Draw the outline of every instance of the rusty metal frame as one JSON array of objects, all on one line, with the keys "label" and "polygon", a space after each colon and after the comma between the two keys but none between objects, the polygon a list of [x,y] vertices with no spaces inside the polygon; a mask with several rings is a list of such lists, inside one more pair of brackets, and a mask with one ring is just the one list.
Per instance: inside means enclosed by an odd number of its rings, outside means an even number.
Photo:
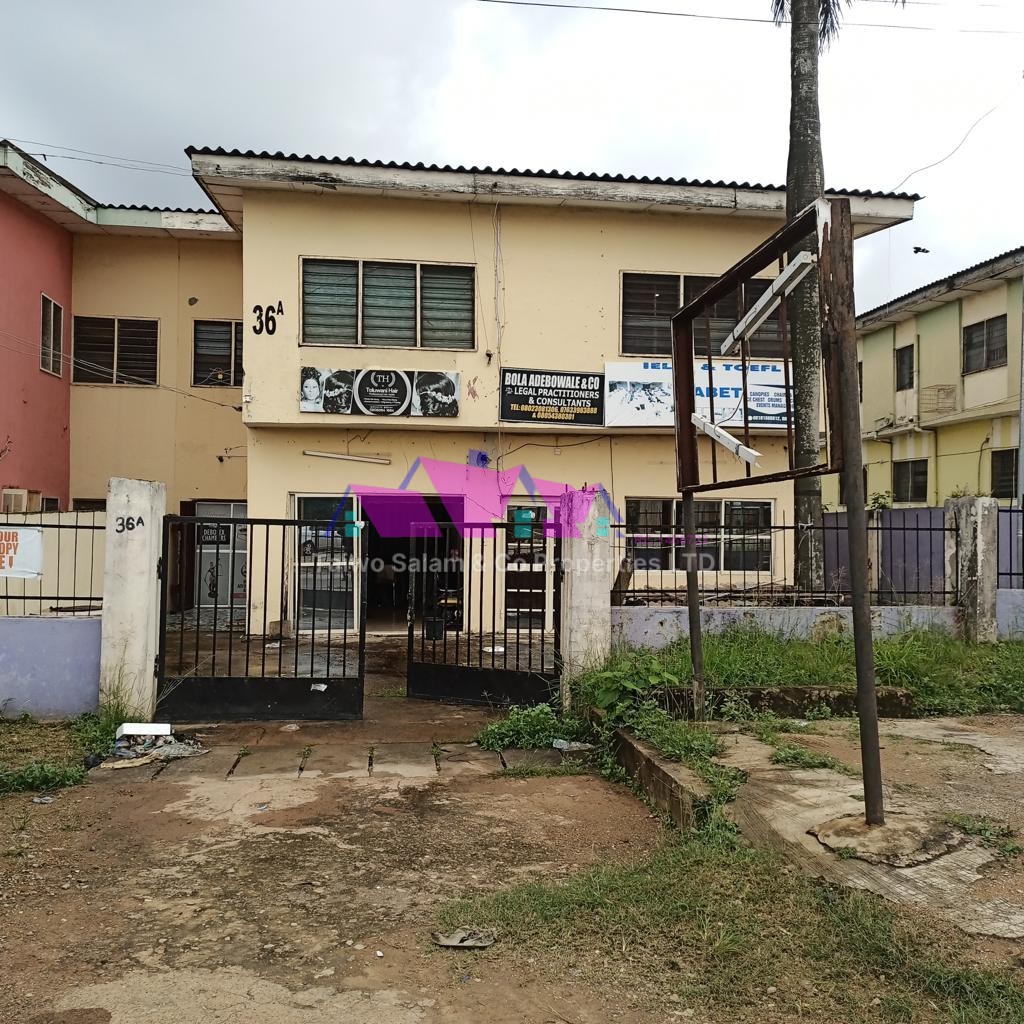
[{"label": "rusty metal frame", "polygon": [[[784,299],[780,304],[779,323],[783,349],[788,469],[756,476],[748,464],[742,477],[719,480],[716,445],[711,446],[712,480],[701,482],[697,431],[690,418],[696,409],[694,359],[707,357],[711,419],[714,423],[714,395],[711,387],[713,358],[710,324],[707,331],[707,353],[697,354],[694,343],[694,322],[709,311],[718,300],[738,291],[745,282],[775,263],[780,271],[785,267],[787,254],[805,239],[817,237],[816,260],[830,262],[832,241],[827,226],[831,221],[834,204],[845,200],[817,200],[721,275],[698,296],[685,305],[672,317],[672,349],[678,491],[683,495],[751,484],[779,482],[840,472],[843,465],[842,421],[839,414],[840,370],[838,339],[832,336],[828,318],[823,315],[824,404],[826,423],[825,461],[809,467],[795,466],[791,360]],[[739,357],[743,378],[742,399],[744,444],[750,444],[749,401],[747,390],[748,341],[741,341]],[[826,299],[822,297],[823,313]]]}]

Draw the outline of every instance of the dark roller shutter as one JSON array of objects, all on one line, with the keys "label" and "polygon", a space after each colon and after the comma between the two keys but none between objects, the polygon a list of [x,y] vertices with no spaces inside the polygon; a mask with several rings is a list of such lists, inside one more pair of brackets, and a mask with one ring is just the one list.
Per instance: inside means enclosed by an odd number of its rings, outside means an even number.
[{"label": "dark roller shutter", "polygon": [[455,348],[472,349],[474,345],[474,267],[426,265],[421,267],[421,345],[426,348]]},{"label": "dark roller shutter", "polygon": [[74,347],[73,356],[73,380],[77,383],[114,383],[114,355],[115,319],[109,318],[74,316],[73,321]]},{"label": "dark roller shutter", "polygon": [[679,277],[674,275],[623,273],[622,323],[622,352],[636,354],[671,354],[671,317],[679,308]]},{"label": "dark roller shutter", "polygon": [[354,261],[308,259],[303,261],[303,342],[310,344],[357,344],[358,296],[358,263]]},{"label": "dark roller shutter", "polygon": [[363,344],[373,347],[389,346],[416,347],[416,266],[412,264],[366,262],[363,266],[363,295],[362,338]]},{"label": "dark roller shutter", "polygon": [[117,365],[116,384],[142,384],[155,385],[157,380],[157,346],[158,326],[156,320],[119,319],[117,325]]}]

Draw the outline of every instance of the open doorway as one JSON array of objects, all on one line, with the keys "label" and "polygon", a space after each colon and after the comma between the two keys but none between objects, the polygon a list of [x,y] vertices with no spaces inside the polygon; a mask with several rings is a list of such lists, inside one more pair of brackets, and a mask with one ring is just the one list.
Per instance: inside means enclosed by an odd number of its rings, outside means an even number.
[{"label": "open doorway", "polygon": [[[362,530],[363,554],[367,561],[367,630],[379,633],[403,633],[408,627],[410,537],[382,536],[377,527],[364,512],[363,518],[365,525]],[[374,497],[375,510],[383,501],[406,505],[420,513],[425,499],[428,512],[445,538],[458,537],[452,527],[455,521],[449,509],[460,511],[462,499],[449,497],[444,501],[438,496],[419,497],[397,495],[384,499]],[[461,608],[462,570],[456,563],[462,556],[461,545],[458,551],[444,553],[450,562],[436,584],[437,593],[430,595],[430,604],[448,603],[454,608]],[[416,618],[423,614],[421,595],[417,594]],[[386,517],[392,521],[399,521],[400,515]]]}]

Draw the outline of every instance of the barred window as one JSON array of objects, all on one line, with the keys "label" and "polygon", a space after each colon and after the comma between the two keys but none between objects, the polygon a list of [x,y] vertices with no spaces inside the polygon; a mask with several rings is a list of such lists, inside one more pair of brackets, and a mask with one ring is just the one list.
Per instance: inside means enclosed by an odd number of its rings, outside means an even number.
[{"label": "barred window", "polygon": [[242,352],[242,322],[227,320],[195,320],[193,324],[193,356],[192,387],[210,386],[241,387],[243,379]]}]

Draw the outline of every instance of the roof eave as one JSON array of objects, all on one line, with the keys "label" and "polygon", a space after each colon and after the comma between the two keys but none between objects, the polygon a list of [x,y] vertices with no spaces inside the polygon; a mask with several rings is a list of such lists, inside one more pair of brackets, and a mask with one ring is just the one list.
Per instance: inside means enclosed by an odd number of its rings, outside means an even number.
[{"label": "roof eave", "polygon": [[933,283],[893,301],[874,308],[856,318],[857,333],[863,334],[886,328],[953,301],[997,287],[1003,281],[1024,277],[1024,247]]},{"label": "roof eave", "polygon": [[[565,206],[613,206],[643,211],[705,213],[776,218],[785,214],[785,193],[782,189],[743,185],[662,183],[514,173],[500,171],[403,167],[190,151],[194,177],[229,222],[240,230],[242,217],[241,202],[228,202],[247,188],[488,203],[497,202]],[[849,196],[859,235],[912,219],[915,198],[872,196]]]}]

